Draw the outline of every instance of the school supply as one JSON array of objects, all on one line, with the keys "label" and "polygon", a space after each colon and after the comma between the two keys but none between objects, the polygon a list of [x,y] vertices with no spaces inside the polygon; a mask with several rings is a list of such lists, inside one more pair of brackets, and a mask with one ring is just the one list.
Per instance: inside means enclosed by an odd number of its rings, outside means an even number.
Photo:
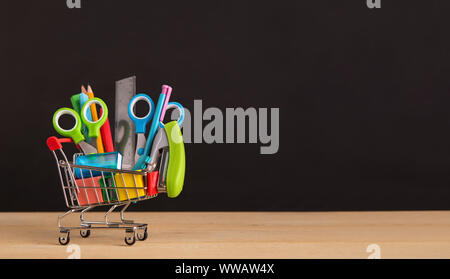
[{"label": "school supply", "polygon": [[[89,99],[88,95],[87,94],[82,92],[83,93],[78,94],[78,98],[77,98],[74,100],[78,100],[78,105],[79,109],[77,111],[75,108],[76,112],[80,111],[83,106]],[[85,137],[87,142],[91,144],[92,144],[90,139],[88,136],[88,128],[82,122],[82,130],[83,134]],[[86,118],[90,121],[92,121],[92,116],[90,108],[87,109]]]},{"label": "school supply", "polygon": [[165,99],[163,107],[159,118],[160,122],[163,122],[164,118],[167,108],[170,98],[171,97],[172,87],[171,87],[167,85],[163,85],[162,87],[162,91],[165,92]]},{"label": "school supply", "polygon": [[157,185],[159,172],[158,171],[154,171],[147,174],[147,195],[150,196],[154,196],[158,194]]},{"label": "school supply", "polygon": [[[87,142],[81,131],[81,121],[86,125],[89,131],[88,136],[92,138],[99,138],[99,130],[106,120],[108,114],[108,110],[105,103],[101,99],[97,98],[93,98],[88,101],[81,109],[81,114],[78,114],[75,110],[68,108],[61,108],[57,110],[54,114],[53,119],[53,124],[54,128],[59,134],[63,136],[72,138],[75,144],[79,145],[84,154],[97,153],[97,149],[88,143]],[[97,103],[104,109],[105,113],[99,120],[91,121],[88,120],[86,115],[89,105]],[[68,115],[72,116],[75,120],[75,124],[72,128],[67,130],[60,127],[59,122],[60,117],[64,115]]]},{"label": "school supply", "polygon": [[158,174],[159,173],[160,174],[157,181],[157,191],[160,192],[167,192],[167,174],[169,158],[169,146],[162,148],[160,153],[161,155]]},{"label": "school supply", "polygon": [[[86,166],[102,168],[117,169],[122,169],[122,155],[118,152],[110,152],[112,153],[91,154],[89,155],[77,156],[75,160],[75,164],[81,166]],[[75,174],[76,178],[86,178],[93,177],[102,175],[100,171],[90,170],[80,170],[79,168],[75,168]]]},{"label": "school supply", "polygon": [[183,138],[181,133],[181,129],[177,121],[171,121],[158,130],[152,149],[150,165],[151,164],[158,162],[161,156],[160,164],[158,186],[158,192],[167,192],[168,197],[175,198],[181,193],[184,184],[185,166],[185,154]]},{"label": "school supply", "polygon": [[[80,93],[81,94],[78,94],[79,104],[80,110],[84,105],[89,99],[88,95],[84,93]],[[86,117],[89,121],[93,121],[92,116],[91,110],[89,106],[87,109]]]},{"label": "school supply", "polygon": [[144,150],[137,161],[133,169],[134,170],[144,169],[147,163],[151,162],[150,152],[152,148],[152,144],[155,136],[159,128],[163,127],[162,120],[164,119],[164,115],[167,109],[172,108],[177,108],[180,112],[180,117],[179,121],[184,121],[184,109],[180,104],[175,102],[169,103],[168,100],[170,97],[172,90],[171,86],[163,85],[162,87],[162,91],[159,97],[155,110],[152,122],[149,131],[147,139]]},{"label": "school supply", "polygon": [[[135,164],[143,153],[146,144],[146,140],[145,135],[147,125],[152,118],[155,110],[154,104],[151,98],[145,94],[138,94],[131,100],[128,106],[128,114],[130,118],[134,123],[136,128],[137,139],[135,151]],[[135,114],[135,108],[138,101],[144,101],[148,103],[149,109],[148,113],[142,117],[137,117]]]},{"label": "school supply", "polygon": [[80,101],[80,94],[76,94],[74,95],[70,98],[70,100],[73,108],[79,115],[81,110]]},{"label": "school supply", "polygon": [[118,200],[118,194],[113,177],[112,173],[107,175],[104,174],[100,180],[100,184],[102,189],[102,196],[104,201],[110,203],[108,202],[113,202]]},{"label": "school supply", "polygon": [[[105,152],[112,152],[114,151],[114,147],[111,132],[110,123],[108,117],[100,130],[103,144],[104,144]],[[100,112],[101,116],[103,113],[103,109],[101,109]]]},{"label": "school supply", "polygon": [[[160,155],[162,149],[167,147],[168,148],[169,146],[167,134],[165,128],[166,124],[161,121],[160,120],[158,132],[155,137],[153,143],[152,148],[150,154],[150,159],[149,164],[155,164],[158,162]],[[168,104],[167,109],[177,109],[179,117],[175,123],[181,128],[183,124],[184,120],[184,109],[182,105],[176,102],[172,102]],[[170,124],[173,125],[175,124]]]},{"label": "school supply", "polygon": [[147,138],[146,144],[144,150],[136,163],[133,168],[133,170],[137,170],[146,168],[147,159],[151,146],[151,144],[159,126],[159,121],[163,108],[165,102],[166,94],[170,87],[164,87],[163,85],[163,88],[158,100],[155,110],[154,116],[151,124]]},{"label": "school supply", "polygon": [[[100,184],[102,188],[102,197],[105,202],[110,202],[117,201],[120,192],[120,200],[123,201],[128,198],[132,199],[139,195],[141,198],[146,193],[141,191],[146,189],[145,188],[139,188],[134,186],[134,180],[130,180],[130,174],[124,174],[123,181],[121,175],[116,175],[113,179],[112,175],[108,174],[103,176],[100,180]],[[147,188],[146,195],[155,197],[158,193],[157,189],[158,177],[158,171],[154,171],[147,174],[146,178],[142,176],[146,181]],[[136,179],[136,185],[140,187],[144,187],[146,185],[141,183],[141,178]],[[126,188],[117,188],[118,186],[126,185]],[[118,183],[116,183],[116,179],[120,179]],[[146,183],[144,180],[142,182]],[[125,184],[122,182],[125,181]]]},{"label": "school supply", "polygon": [[128,111],[128,107],[129,103],[136,93],[136,77],[134,76],[116,82],[115,97],[115,127],[114,144],[117,149],[123,156],[123,169],[131,169],[135,164],[135,126],[133,121],[129,118]]},{"label": "school supply", "polygon": [[103,198],[102,193],[100,186],[100,181],[101,177],[92,177],[89,179],[76,179],[75,182],[77,187],[79,191],[75,191],[76,198],[77,198],[80,205],[96,204],[104,202]]},{"label": "school supply", "polygon": [[[98,153],[104,153],[104,149],[102,139],[100,135],[96,140]],[[90,107],[93,121],[97,121],[98,120],[98,116],[96,106],[94,102]],[[88,96],[90,100],[93,99],[94,99],[94,94],[92,89],[90,85],[88,85]],[[107,115],[105,120],[106,122],[107,117]],[[104,124],[103,122],[102,126]]]},{"label": "school supply", "polygon": [[137,198],[142,198],[146,196],[146,192],[145,188],[144,177],[142,176],[136,176],[129,174],[125,174],[121,173],[119,174],[115,174],[114,179],[116,188],[119,196],[119,200],[122,201],[133,200]]}]

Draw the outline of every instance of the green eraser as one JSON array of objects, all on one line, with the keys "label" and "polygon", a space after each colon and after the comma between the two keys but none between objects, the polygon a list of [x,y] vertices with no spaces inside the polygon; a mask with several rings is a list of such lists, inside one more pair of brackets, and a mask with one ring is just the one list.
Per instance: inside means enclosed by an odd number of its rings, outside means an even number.
[{"label": "green eraser", "polygon": [[76,94],[74,95],[70,98],[72,105],[73,108],[79,115],[81,110],[80,105],[80,94]]}]

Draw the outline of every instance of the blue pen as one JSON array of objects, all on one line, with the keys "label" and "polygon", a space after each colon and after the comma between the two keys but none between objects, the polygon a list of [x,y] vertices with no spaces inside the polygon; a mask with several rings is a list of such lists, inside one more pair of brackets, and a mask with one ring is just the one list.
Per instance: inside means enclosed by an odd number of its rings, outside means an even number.
[{"label": "blue pen", "polygon": [[[88,95],[84,93],[80,93],[79,97],[80,103],[80,108],[84,107],[83,106],[89,99]],[[91,143],[90,142],[90,138],[86,135],[88,135],[88,129],[83,123],[83,134],[85,135],[87,142]],[[91,112],[89,107],[87,110],[86,116],[89,121],[93,121],[92,118]]]},{"label": "blue pen", "polygon": [[158,100],[153,118],[148,135],[144,151],[139,158],[134,167],[133,170],[138,170],[146,168],[146,163],[150,161],[149,154],[152,146],[153,140],[159,127],[161,117],[165,117],[162,114],[164,107],[165,109],[166,94],[172,90],[169,86],[164,86]]}]

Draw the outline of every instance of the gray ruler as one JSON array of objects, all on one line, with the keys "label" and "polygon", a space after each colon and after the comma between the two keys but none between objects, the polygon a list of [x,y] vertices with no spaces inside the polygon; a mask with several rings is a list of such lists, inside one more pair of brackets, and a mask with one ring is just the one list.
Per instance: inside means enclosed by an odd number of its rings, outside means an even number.
[{"label": "gray ruler", "polygon": [[133,121],[129,118],[128,111],[128,106],[130,101],[136,94],[136,77],[135,76],[117,81],[116,80],[115,102],[115,145],[117,149],[123,156],[123,160],[122,169],[132,169],[134,165],[135,147],[135,126]]}]

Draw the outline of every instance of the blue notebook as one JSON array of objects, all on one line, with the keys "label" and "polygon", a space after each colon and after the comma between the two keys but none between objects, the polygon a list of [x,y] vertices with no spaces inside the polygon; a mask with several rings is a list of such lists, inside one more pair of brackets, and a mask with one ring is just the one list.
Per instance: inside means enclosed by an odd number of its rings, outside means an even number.
[{"label": "blue notebook", "polygon": [[[95,154],[91,154],[77,157],[75,164],[78,165],[106,168],[115,169],[122,169],[122,156],[120,152],[116,151],[116,152],[105,153]],[[100,171],[97,171],[84,169],[74,168],[76,178],[86,178],[98,176],[102,175]]]}]

